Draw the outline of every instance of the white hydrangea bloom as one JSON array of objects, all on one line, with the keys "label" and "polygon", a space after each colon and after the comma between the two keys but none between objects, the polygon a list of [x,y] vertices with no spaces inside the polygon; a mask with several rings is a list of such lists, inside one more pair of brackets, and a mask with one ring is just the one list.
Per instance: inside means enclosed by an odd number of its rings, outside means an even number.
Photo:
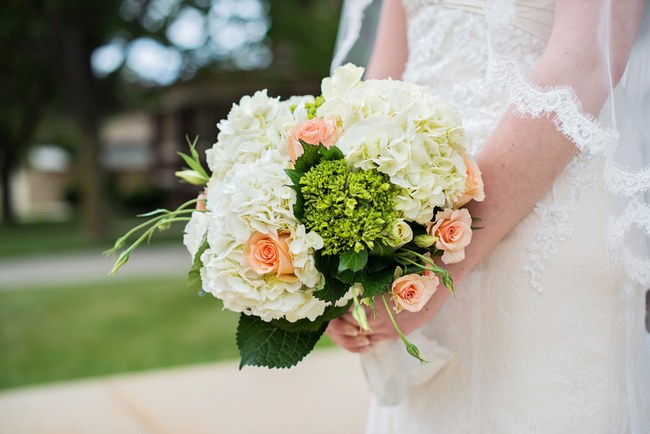
[{"label": "white hydrangea bloom", "polygon": [[349,63],[336,69],[331,77],[323,78],[321,86],[322,96],[328,101],[345,95],[353,88],[359,85],[365,69]]},{"label": "white hydrangea bloom", "polygon": [[402,189],[395,201],[396,208],[407,219],[423,224],[433,218],[433,207],[451,206],[465,189],[466,169],[462,156],[462,126],[459,118],[448,105],[430,95],[421,86],[392,80],[378,80],[360,81],[358,69],[348,65],[335,70],[331,79],[323,81],[323,94],[327,93],[331,97],[317,110],[320,117],[337,117],[343,129],[337,144],[346,156],[350,165],[364,170],[375,169],[388,175],[392,183]]},{"label": "white hydrangea bloom", "polygon": [[195,257],[204,240],[210,218],[208,213],[197,211],[192,213],[190,220],[187,224],[184,229],[183,242],[193,259]]},{"label": "white hydrangea bloom", "polygon": [[[204,290],[221,299],[227,309],[257,316],[267,321],[282,318],[293,321],[305,318],[315,319],[322,314],[327,304],[314,296],[313,292],[323,287],[323,277],[314,264],[314,252],[323,247],[323,240],[315,233],[306,231],[293,215],[295,192],[288,186],[290,181],[284,170],[289,162],[278,150],[265,150],[255,161],[248,163],[235,163],[224,180],[213,179],[207,189],[210,214],[207,237],[210,248],[200,257],[204,265],[201,273]],[[245,246],[253,233],[274,234],[287,230],[291,233],[289,246],[297,279],[294,283],[280,280],[271,275],[260,275],[251,269],[244,256]]]},{"label": "white hydrangea bloom", "polygon": [[277,98],[272,98],[267,95],[267,90],[257,92],[252,96],[244,96],[238,104],[234,104],[227,118],[221,121],[218,125],[220,131],[216,142],[212,148],[206,151],[208,165],[213,173],[213,177],[223,180],[235,164],[254,162],[265,150],[276,150],[288,158],[287,139],[288,128],[298,123],[291,112],[291,104],[287,101],[281,101]]}]

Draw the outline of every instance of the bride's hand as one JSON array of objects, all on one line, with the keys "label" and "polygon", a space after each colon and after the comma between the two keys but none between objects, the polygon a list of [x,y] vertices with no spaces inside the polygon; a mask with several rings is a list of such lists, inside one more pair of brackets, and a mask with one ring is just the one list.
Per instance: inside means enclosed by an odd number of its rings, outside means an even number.
[{"label": "bride's hand", "polygon": [[[362,331],[350,312],[329,322],[326,333],[336,344],[351,352],[357,353],[364,352],[370,349],[372,344],[384,340],[395,339],[399,337],[380,298],[375,300],[375,312],[371,312],[368,307],[366,311],[370,332]],[[440,309],[449,297],[449,292],[442,284],[421,311],[414,313],[404,310],[394,317],[403,334],[407,335],[429,321]]]}]

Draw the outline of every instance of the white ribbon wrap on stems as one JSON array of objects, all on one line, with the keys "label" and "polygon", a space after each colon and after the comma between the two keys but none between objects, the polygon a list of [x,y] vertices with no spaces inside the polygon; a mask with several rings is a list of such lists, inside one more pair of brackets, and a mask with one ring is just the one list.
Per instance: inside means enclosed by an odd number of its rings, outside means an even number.
[{"label": "white ribbon wrap on stems", "polygon": [[414,388],[426,383],[435,377],[448,363],[454,356],[452,352],[427,336],[419,329],[407,336],[409,340],[419,348],[422,358],[428,362],[423,364],[415,358],[408,354],[401,340],[382,341],[374,344],[371,350],[361,355],[362,365],[370,391],[376,401],[383,406],[393,406],[400,403],[405,394]]}]

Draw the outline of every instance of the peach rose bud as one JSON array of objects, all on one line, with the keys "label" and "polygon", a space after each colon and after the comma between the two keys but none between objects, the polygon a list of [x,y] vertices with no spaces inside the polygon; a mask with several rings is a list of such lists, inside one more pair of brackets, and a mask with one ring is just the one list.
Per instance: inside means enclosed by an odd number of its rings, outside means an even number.
[{"label": "peach rose bud", "polygon": [[288,140],[288,149],[291,160],[294,161],[304,153],[300,140],[313,145],[321,144],[327,148],[329,148],[335,144],[339,136],[335,121],[318,119],[314,118],[306,121],[297,126],[291,133]]},{"label": "peach rose bud", "polygon": [[276,236],[272,234],[263,234],[259,232],[254,232],[245,247],[245,258],[252,270],[261,275],[275,272],[277,277],[281,280],[288,282],[293,282],[297,280],[295,274],[287,240],[291,234],[285,232]]},{"label": "peach rose bud", "polygon": [[437,213],[435,222],[430,222],[426,224],[428,234],[437,237],[436,248],[444,252],[441,258],[445,264],[450,264],[460,262],[465,258],[465,253],[464,249],[470,244],[472,238],[471,217],[467,209],[453,210],[448,208]]},{"label": "peach rose bud", "polygon": [[467,203],[471,200],[474,200],[480,202],[485,199],[484,186],[481,175],[480,169],[474,161],[466,155],[463,155],[465,166],[466,164],[467,175],[464,192],[462,196],[458,199],[457,204],[459,207]]},{"label": "peach rose bud", "polygon": [[197,198],[196,206],[196,210],[199,211],[206,211],[207,207],[206,208],[207,195],[203,193],[200,193]]},{"label": "peach rose bud", "polygon": [[397,279],[392,283],[391,290],[396,306],[396,310],[398,313],[402,310],[406,310],[412,312],[416,312],[420,311],[436,291],[439,283],[438,277],[434,275],[432,276],[425,276],[417,274],[408,274]]}]

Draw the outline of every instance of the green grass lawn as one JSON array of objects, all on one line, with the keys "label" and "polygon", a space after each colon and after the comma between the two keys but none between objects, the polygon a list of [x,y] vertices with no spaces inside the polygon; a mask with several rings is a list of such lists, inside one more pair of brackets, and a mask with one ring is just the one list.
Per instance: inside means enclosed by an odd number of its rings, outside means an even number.
[{"label": "green grass lawn", "polygon": [[[187,364],[239,358],[235,343],[237,314],[223,310],[219,301],[210,295],[199,297],[187,290],[184,279],[149,279],[92,284],[61,288],[29,289],[0,293],[0,389],[52,381]],[[320,345],[331,345],[327,339],[322,339]]]}]

